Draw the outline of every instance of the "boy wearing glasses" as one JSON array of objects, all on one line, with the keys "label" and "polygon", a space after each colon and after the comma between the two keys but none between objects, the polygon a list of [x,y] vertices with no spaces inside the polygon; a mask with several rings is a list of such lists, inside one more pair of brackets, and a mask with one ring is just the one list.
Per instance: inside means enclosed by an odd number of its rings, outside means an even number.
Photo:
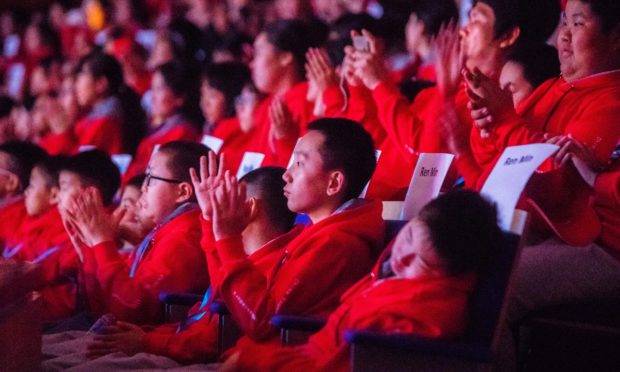
[{"label": "boy wearing glasses", "polygon": [[200,157],[208,155],[209,148],[199,144],[182,141],[174,141],[161,146],[151,159],[143,186],[139,204],[138,219],[146,231],[151,231],[126,259],[118,253],[118,223],[123,213],[122,207],[110,217],[104,209],[105,197],[94,190],[90,189],[78,196],[72,196],[68,202],[66,217],[68,230],[75,244],[81,247],[84,257],[84,270],[87,278],[86,289],[89,300],[98,302],[93,310],[97,313],[112,313],[117,319],[142,324],[161,323],[161,307],[159,303],[159,294],[165,292],[200,292],[205,290],[209,283],[206,262],[200,246],[201,232],[199,209],[195,203],[194,191],[189,176],[189,168],[198,167]]}]

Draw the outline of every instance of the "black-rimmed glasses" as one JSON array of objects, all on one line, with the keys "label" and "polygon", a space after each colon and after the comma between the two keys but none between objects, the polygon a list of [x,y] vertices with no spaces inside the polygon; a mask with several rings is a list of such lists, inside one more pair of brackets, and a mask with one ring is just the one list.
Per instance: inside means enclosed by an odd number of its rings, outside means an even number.
[{"label": "black-rimmed glasses", "polygon": [[152,175],[153,174],[146,172],[146,177],[144,181],[144,185],[149,188],[151,181],[151,179],[159,180],[165,182],[171,183],[178,184],[182,183],[184,181],[179,180],[161,177]]}]

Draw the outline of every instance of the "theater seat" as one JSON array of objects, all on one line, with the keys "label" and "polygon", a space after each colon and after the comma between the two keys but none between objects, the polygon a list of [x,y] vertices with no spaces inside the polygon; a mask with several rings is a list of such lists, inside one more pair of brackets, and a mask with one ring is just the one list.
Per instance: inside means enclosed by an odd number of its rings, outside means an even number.
[{"label": "theater seat", "polygon": [[186,317],[189,310],[192,306],[203,299],[203,295],[191,293],[160,293],[159,298],[164,307],[165,322],[178,322],[182,320]]},{"label": "theater seat", "polygon": [[242,336],[242,332],[238,327],[235,322],[223,301],[214,301],[209,305],[209,310],[213,313],[218,315],[218,355],[220,355],[228,349],[236,344],[237,340]]}]

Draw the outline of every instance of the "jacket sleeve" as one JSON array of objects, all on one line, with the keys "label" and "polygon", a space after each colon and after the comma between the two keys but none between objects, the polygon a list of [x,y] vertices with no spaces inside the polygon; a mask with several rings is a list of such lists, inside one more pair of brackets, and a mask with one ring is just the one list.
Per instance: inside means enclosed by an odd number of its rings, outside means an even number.
[{"label": "jacket sleeve", "polygon": [[214,361],[216,357],[217,347],[217,330],[218,324],[217,317],[208,314],[182,332],[176,332],[178,325],[177,323],[163,325],[144,335],[143,340],[147,352],[172,358],[183,363],[193,363]]},{"label": "jacket sleeve", "polygon": [[199,271],[204,258],[197,255],[191,247],[201,238],[196,234],[184,230],[183,233],[158,234],[159,241],[155,242],[156,246],[151,248],[149,254],[140,265],[134,277],[129,278],[130,268],[123,257],[119,255],[115,244],[111,242],[105,242],[92,247],[97,264],[97,280],[104,293],[109,310],[119,318],[138,323],[158,322],[160,313],[159,294],[165,291],[185,292],[194,289],[192,284],[196,282],[195,276],[201,274]]},{"label": "jacket sleeve", "polygon": [[337,306],[339,297],[346,289],[370,270],[372,264],[369,247],[357,238],[341,233],[333,233],[329,235],[315,236],[291,255],[285,256],[276,273],[277,278],[269,278],[254,267],[252,263],[244,257],[237,238],[218,241],[218,250],[223,263],[223,278],[221,290],[221,296],[238,324],[245,334],[254,339],[260,339],[269,335],[273,330],[270,324],[272,316],[279,313],[288,314],[325,314]]}]

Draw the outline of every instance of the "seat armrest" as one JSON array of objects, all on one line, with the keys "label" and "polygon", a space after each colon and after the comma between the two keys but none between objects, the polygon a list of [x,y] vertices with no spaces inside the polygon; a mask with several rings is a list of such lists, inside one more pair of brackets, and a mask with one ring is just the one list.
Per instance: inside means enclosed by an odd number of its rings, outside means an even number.
[{"label": "seat armrest", "polygon": [[455,340],[442,340],[409,334],[377,332],[357,330],[347,330],[345,333],[345,339],[349,344],[378,347],[389,349],[396,349],[404,351],[412,351],[423,354],[442,356],[461,359],[473,362],[478,362],[487,363],[492,361],[493,355],[490,349],[485,346],[462,342]]},{"label": "seat armrest", "polygon": [[217,300],[212,302],[209,306],[209,310],[213,313],[220,315],[228,315],[231,313],[230,312],[223,301],[217,301]]},{"label": "seat armrest", "polygon": [[284,329],[294,330],[313,333],[321,329],[326,324],[326,320],[301,316],[287,315],[274,315],[271,320],[272,325],[279,328]]},{"label": "seat armrest", "polygon": [[161,293],[159,296],[160,303],[161,302],[168,305],[177,305],[192,306],[196,303],[202,301],[203,295],[196,294],[192,293]]}]

